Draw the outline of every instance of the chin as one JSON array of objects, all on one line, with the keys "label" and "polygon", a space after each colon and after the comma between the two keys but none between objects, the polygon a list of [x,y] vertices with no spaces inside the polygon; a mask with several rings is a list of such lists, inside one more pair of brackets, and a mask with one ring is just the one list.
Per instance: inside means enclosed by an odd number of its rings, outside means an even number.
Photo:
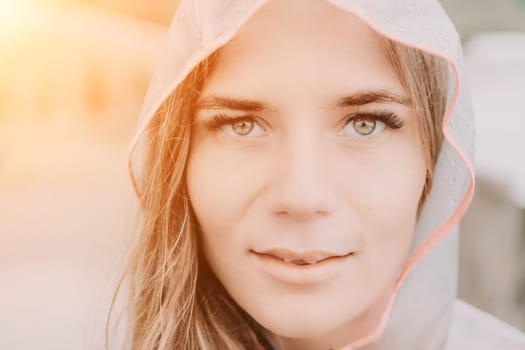
[{"label": "chin", "polygon": [[287,319],[281,319],[266,325],[263,324],[271,333],[281,337],[303,339],[314,338],[319,337],[328,332],[330,327],[327,327],[317,319],[313,318],[307,319],[289,318]]},{"label": "chin", "polygon": [[337,315],[337,311],[341,312],[341,309],[336,310],[332,310],[328,308],[316,308],[306,307],[298,308],[277,307],[265,309],[265,315],[253,315],[254,318],[264,327],[272,333],[281,337],[306,339],[319,337],[342,325],[351,317],[350,312],[344,317],[341,315]]}]

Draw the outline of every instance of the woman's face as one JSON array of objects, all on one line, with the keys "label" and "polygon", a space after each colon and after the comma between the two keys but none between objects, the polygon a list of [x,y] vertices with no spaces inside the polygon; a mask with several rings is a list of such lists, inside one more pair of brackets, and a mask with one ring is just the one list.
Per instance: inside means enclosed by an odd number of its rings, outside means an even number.
[{"label": "woman's face", "polygon": [[330,336],[335,339],[338,330],[347,335],[356,332],[377,317],[407,256],[414,230],[418,202],[425,183],[425,163],[422,149],[417,139],[417,123],[407,95],[385,56],[378,36],[358,20],[323,1],[271,1],[257,13],[220,52],[201,94],[192,135],[187,177],[189,196],[201,229],[201,239],[204,255],[215,274],[234,300],[259,323],[283,339],[318,339]]}]

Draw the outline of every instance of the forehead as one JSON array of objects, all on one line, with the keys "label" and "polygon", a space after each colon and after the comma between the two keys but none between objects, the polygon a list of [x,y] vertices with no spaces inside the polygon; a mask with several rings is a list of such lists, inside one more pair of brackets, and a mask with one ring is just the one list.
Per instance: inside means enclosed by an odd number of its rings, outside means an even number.
[{"label": "forehead", "polygon": [[269,1],[242,26],[231,41],[221,48],[214,64],[214,68],[205,85],[205,92],[214,93],[230,93],[240,97],[247,92],[256,93],[266,93],[270,86],[274,96],[278,93],[291,98],[291,89],[303,95],[309,93],[319,95],[319,91],[344,94],[364,89],[383,89],[403,91],[385,55],[381,38],[360,20],[326,1],[312,0],[291,0],[289,1]]}]

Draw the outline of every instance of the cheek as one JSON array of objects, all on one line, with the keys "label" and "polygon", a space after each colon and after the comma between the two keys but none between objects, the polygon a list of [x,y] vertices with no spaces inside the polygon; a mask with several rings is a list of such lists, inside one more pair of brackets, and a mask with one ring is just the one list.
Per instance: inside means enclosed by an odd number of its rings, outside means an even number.
[{"label": "cheek", "polygon": [[400,269],[407,256],[412,240],[417,217],[417,208],[425,184],[426,168],[422,150],[411,142],[399,142],[392,145],[366,160],[362,160],[364,170],[356,174],[360,179],[361,186],[351,186],[354,198],[359,203],[356,207],[363,224],[364,235],[371,263],[378,261],[387,262],[383,266],[391,264],[396,269]]},{"label": "cheek", "polygon": [[255,180],[253,176],[254,170],[251,170],[249,165],[240,158],[224,152],[214,151],[214,147],[205,146],[191,151],[188,161],[187,175],[188,192],[195,212],[199,218],[203,218],[203,225],[216,226],[228,221],[238,213],[243,205],[248,199]]},{"label": "cheek", "polygon": [[[356,155],[343,171],[347,176],[344,189],[344,197],[352,208],[359,223],[357,227],[363,239],[363,251],[352,270],[341,284],[348,285],[359,283],[367,287],[352,292],[356,300],[368,300],[370,303],[396,279],[407,258],[412,241],[415,227],[418,203],[425,184],[425,163],[423,154],[411,141],[399,140],[401,142],[392,142],[386,147],[379,147],[376,152]],[[341,298],[349,293],[344,287],[336,294]]]},{"label": "cheek", "polygon": [[220,165],[215,157],[210,153],[196,149],[191,152],[188,162],[186,175],[187,179],[188,193],[192,207],[198,220],[203,232],[216,232],[220,233],[226,231],[226,225],[225,220],[219,219],[231,216],[228,212],[232,210],[231,206],[227,205],[224,201],[231,196],[236,194],[231,193],[232,188],[226,184],[234,179],[224,174],[223,168],[228,164]]},{"label": "cheek", "polygon": [[[213,248],[217,251],[226,248],[221,246],[224,242],[231,241],[227,234],[233,231],[228,226],[228,220],[223,220],[232,214],[227,213],[232,208],[224,203],[224,199],[228,197],[228,191],[225,187],[220,185],[225,182],[222,174],[217,170],[220,170],[212,157],[207,154],[197,150],[189,156],[186,172],[188,193],[191,205],[197,219],[200,229],[198,233],[199,235],[200,246],[203,250],[203,253],[211,268],[217,273],[214,266],[221,265],[221,255],[214,253],[214,249],[210,250],[209,247]],[[228,255],[222,254],[223,257]]]},{"label": "cheek", "polygon": [[217,151],[217,146],[204,144],[191,150],[186,171],[188,192],[192,207],[201,228],[201,240],[205,255],[212,266],[219,265],[232,252],[242,250],[246,239],[239,228],[242,223],[243,216],[253,197],[255,183],[257,182],[253,175],[257,173],[250,165],[226,151]]},{"label": "cheek", "polygon": [[233,298],[238,302],[242,300],[242,291],[250,290],[250,286],[255,286],[259,282],[252,276],[253,272],[246,268],[246,264],[240,263],[246,257],[250,243],[246,233],[257,226],[257,216],[251,216],[252,220],[247,220],[253,202],[259,193],[257,189],[262,179],[256,176],[263,174],[261,158],[249,156],[218,148],[216,145],[203,143],[201,147],[192,149],[187,166],[187,180],[188,192],[193,210],[200,226],[199,239],[203,255],[212,271]]},{"label": "cheek", "polygon": [[[385,217],[399,218],[406,217],[408,213],[416,212],[418,202],[425,184],[426,168],[423,152],[413,139],[408,137],[394,137],[370,152],[353,153],[342,172],[347,178],[346,198],[354,198],[360,216],[380,218]],[[409,215],[411,219],[416,218]]]}]

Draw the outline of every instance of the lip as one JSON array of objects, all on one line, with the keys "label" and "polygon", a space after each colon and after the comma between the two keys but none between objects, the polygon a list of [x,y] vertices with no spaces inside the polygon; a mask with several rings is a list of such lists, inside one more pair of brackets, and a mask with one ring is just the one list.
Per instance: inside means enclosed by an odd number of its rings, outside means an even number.
[{"label": "lip", "polygon": [[[345,263],[355,256],[355,252],[339,254],[320,251],[296,252],[285,249],[268,249],[270,250],[257,251],[251,250],[250,252],[262,269],[272,277],[282,282],[297,285],[311,285],[323,283],[333,278],[342,268]],[[304,260],[306,261],[317,260],[317,262],[312,264],[299,265],[291,262],[286,262],[282,260],[285,257],[290,260]]]},{"label": "lip", "polygon": [[324,260],[328,258],[334,257],[338,257],[350,254],[348,253],[340,253],[330,252],[318,250],[313,250],[301,252],[297,252],[289,249],[279,248],[271,248],[273,249],[254,250],[255,253],[260,254],[273,256],[279,258],[283,260],[302,260],[312,262],[316,262]]}]

